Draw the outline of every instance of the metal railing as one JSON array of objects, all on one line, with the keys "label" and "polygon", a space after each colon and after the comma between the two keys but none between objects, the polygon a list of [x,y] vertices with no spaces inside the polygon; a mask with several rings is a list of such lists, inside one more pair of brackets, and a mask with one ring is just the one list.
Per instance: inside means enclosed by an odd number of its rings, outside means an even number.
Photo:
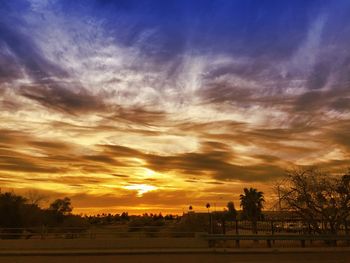
[{"label": "metal railing", "polygon": [[338,241],[342,241],[346,245],[350,245],[350,235],[233,235],[211,234],[202,234],[201,237],[208,241],[209,246],[215,246],[219,242],[223,242],[222,246],[225,247],[227,241],[235,241],[235,247],[240,247],[241,241],[250,241],[257,242],[262,241],[266,242],[266,246],[270,248],[278,241],[295,241],[299,242],[301,247],[306,247],[306,243],[312,244],[314,242],[320,241],[329,246],[337,246]]},{"label": "metal railing", "polygon": [[76,228],[72,227],[58,228],[34,227],[30,228],[0,228],[0,239],[102,239],[125,238],[140,238],[142,237],[149,238],[172,237],[170,238],[191,237],[195,237],[195,232],[190,232],[176,231],[175,229],[162,227],[147,226],[145,227],[110,227],[102,228],[104,227],[93,228],[95,227],[87,228]]},{"label": "metal railing", "polygon": [[69,227],[61,228],[49,228],[45,227],[25,228],[0,228],[0,239],[27,239],[31,240],[36,239],[100,239],[145,238],[197,238],[198,242],[207,241],[209,247],[234,247],[238,248],[242,247],[290,247],[297,246],[301,247],[312,246],[350,246],[350,235],[344,234],[331,235],[317,234],[255,234],[214,234],[176,231],[176,228],[170,227],[149,226],[147,227],[133,227],[121,226],[119,227],[100,227],[78,228]]},{"label": "metal railing", "polygon": [[[281,235],[287,234],[306,235],[317,234],[311,225],[306,223],[301,220],[296,220],[287,219],[283,220],[265,220],[257,222],[257,230],[259,234],[283,234]],[[253,226],[251,221],[243,220],[237,220],[233,221],[226,222],[226,232],[230,233],[241,234],[250,234],[252,230]],[[350,229],[347,227],[350,226],[350,222],[347,221],[341,224],[337,230],[338,234],[350,234]],[[318,224],[319,227],[318,232],[321,232],[325,234],[331,230],[327,229],[324,224],[320,221]],[[219,228],[217,233],[222,233]]]}]

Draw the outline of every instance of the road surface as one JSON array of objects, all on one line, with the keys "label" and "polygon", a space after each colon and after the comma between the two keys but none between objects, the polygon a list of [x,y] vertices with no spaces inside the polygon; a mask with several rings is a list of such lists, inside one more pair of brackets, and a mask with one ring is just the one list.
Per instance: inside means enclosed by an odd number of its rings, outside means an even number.
[{"label": "road surface", "polygon": [[0,263],[15,263],[114,263],[118,262],[137,263],[184,263],[188,262],[193,263],[247,263],[272,263],[276,262],[287,263],[350,263],[350,252],[342,252],[336,251],[338,252],[298,253],[263,253],[241,254],[237,253],[233,254],[215,254],[211,253],[195,254],[188,253],[182,254],[153,254],[107,255],[66,255],[44,256],[0,256]]}]

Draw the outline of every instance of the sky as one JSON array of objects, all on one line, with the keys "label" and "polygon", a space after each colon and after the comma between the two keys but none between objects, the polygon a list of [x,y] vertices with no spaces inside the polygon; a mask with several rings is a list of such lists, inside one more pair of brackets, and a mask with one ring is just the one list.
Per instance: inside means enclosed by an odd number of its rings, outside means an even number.
[{"label": "sky", "polygon": [[273,205],[273,185],[284,177],[286,170],[301,166],[316,166],[332,173],[343,173],[350,164],[350,2],[345,0],[332,1],[264,0],[186,0],[115,0],[14,0],[0,2],[0,174],[1,188],[20,193],[35,191],[51,198],[67,196],[71,198],[76,213],[122,212],[139,213],[148,212],[183,213],[191,204],[195,211],[204,211],[207,201],[219,210],[232,199],[239,208],[238,199],[244,187],[253,187],[264,192],[269,205]]}]

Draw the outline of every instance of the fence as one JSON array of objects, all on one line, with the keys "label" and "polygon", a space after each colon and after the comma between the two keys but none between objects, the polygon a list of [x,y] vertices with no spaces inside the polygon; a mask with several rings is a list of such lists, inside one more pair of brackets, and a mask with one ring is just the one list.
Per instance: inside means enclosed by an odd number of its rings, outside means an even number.
[{"label": "fence", "polygon": [[0,239],[102,239],[125,238],[139,238],[143,237],[152,238],[162,237],[179,238],[183,237],[190,238],[195,237],[195,232],[175,231],[177,230],[171,227],[162,227],[148,226],[146,227],[105,227],[75,228],[71,227],[59,228],[36,227],[32,228],[4,228],[0,229]]},{"label": "fence", "polygon": [[86,242],[103,242],[108,239],[111,243],[120,242],[134,244],[134,240],[143,240],[147,243],[162,242],[157,240],[163,240],[169,245],[174,244],[175,240],[187,240],[187,242],[202,244],[206,242],[209,247],[233,247],[237,248],[252,247],[288,247],[299,246],[303,247],[308,246],[350,246],[350,235],[342,234],[332,235],[300,234],[295,233],[261,234],[215,234],[188,232],[180,232],[171,227],[116,227],[82,228],[43,228],[6,228],[0,229],[0,239],[15,239],[25,241],[25,239],[36,240],[45,242],[50,240],[54,242],[55,239],[67,240],[72,239]]},{"label": "fence", "polygon": [[[317,234],[316,232],[312,227],[312,226],[300,220],[266,220],[262,221],[257,221],[257,229],[258,233],[269,234],[273,235],[282,234],[294,234],[299,235],[306,234],[308,235]],[[227,233],[232,234],[252,234],[252,224],[250,221],[242,220],[238,220],[234,221],[226,222],[225,233],[223,233],[223,229],[221,221],[215,221],[214,224],[216,224],[213,228],[214,231],[211,233],[219,234],[223,234]],[[344,234],[348,235],[349,231],[348,226],[350,226],[349,222],[344,222],[337,231],[338,234]],[[326,226],[321,222],[319,222],[319,228],[320,232],[326,233],[327,231]]]},{"label": "fence", "polygon": [[337,246],[339,240],[344,245],[350,245],[350,235],[235,235],[207,234],[203,234],[202,237],[207,240],[210,247],[216,246],[220,242],[224,242],[219,245],[226,247],[227,245],[227,241],[235,241],[235,247],[239,248],[242,241],[252,241],[256,243],[260,241],[266,242],[266,246],[270,248],[275,245],[277,241],[297,241],[301,247],[306,247],[307,241],[310,245],[314,242],[320,241],[324,244],[331,246]]}]

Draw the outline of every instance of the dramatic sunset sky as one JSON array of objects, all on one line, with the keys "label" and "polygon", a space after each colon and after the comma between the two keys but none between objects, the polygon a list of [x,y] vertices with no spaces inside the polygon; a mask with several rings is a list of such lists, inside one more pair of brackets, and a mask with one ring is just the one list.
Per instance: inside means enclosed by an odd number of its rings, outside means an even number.
[{"label": "dramatic sunset sky", "polygon": [[196,211],[204,210],[207,201],[221,209],[230,199],[236,202],[244,187],[254,187],[267,193],[266,199],[271,199],[271,186],[284,175],[284,170],[300,165],[316,165],[331,172],[344,172],[350,165],[350,1],[244,0],[209,1],[203,0],[96,1],[48,0],[2,0],[0,4],[0,177],[2,190],[9,189],[19,193],[35,190],[51,198],[70,196],[76,213],[122,212],[127,210],[131,213],[153,212],[180,213],[192,205]]}]

